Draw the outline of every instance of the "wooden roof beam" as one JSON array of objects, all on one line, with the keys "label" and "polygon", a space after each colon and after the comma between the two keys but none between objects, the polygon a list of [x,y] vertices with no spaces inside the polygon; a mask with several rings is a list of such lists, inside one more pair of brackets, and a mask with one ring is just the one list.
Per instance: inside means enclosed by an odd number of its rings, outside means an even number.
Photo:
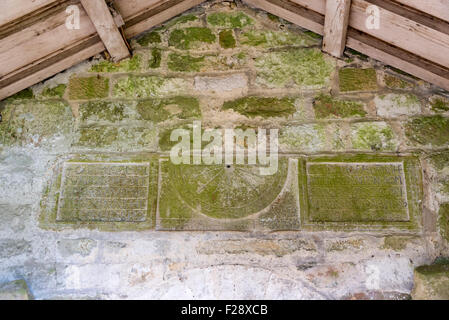
[{"label": "wooden roof beam", "polygon": [[111,57],[113,61],[119,61],[129,57],[130,53],[127,45],[112,16],[108,6],[104,0],[80,0],[83,6],[95,27],[100,37]]},{"label": "wooden roof beam", "polygon": [[323,51],[324,51],[336,57],[341,57],[344,51],[346,44],[346,38],[348,27],[349,17],[351,6],[351,0],[326,0],[326,8],[324,28]]}]

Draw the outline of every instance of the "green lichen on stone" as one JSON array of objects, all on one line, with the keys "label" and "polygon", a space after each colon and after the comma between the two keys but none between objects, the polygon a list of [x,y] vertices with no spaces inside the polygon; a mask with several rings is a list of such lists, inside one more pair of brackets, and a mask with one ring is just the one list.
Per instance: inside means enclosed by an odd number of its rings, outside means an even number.
[{"label": "green lichen on stone", "polygon": [[395,138],[395,135],[392,129],[388,124],[384,123],[361,123],[353,125],[352,140],[352,145],[354,149],[364,150],[379,151],[384,150],[388,151],[392,151],[396,150],[398,144]]},{"label": "green lichen on stone", "polygon": [[449,119],[443,117],[439,115],[434,116],[416,118],[411,120],[405,124],[405,133],[408,139],[413,143],[421,145],[443,146],[449,144]]},{"label": "green lichen on stone", "polygon": [[193,57],[188,54],[184,55],[176,53],[169,53],[167,65],[169,70],[173,71],[184,72],[199,72],[203,62],[205,58],[204,56],[198,57]]},{"label": "green lichen on stone", "polygon": [[209,28],[199,27],[189,27],[189,28],[173,30],[170,34],[168,43],[169,45],[179,49],[185,49],[183,50],[191,49],[195,48],[199,43],[206,43],[210,44],[215,42],[216,37]]},{"label": "green lichen on stone", "polygon": [[8,104],[2,114],[4,119],[0,125],[0,143],[7,145],[17,144],[22,145],[31,143],[35,145],[49,144],[51,146],[52,139],[61,136],[70,134],[72,123],[72,114],[71,109],[66,103],[59,101],[46,101],[44,102],[30,102],[18,104]]},{"label": "green lichen on stone", "polygon": [[376,71],[372,68],[363,69],[357,68],[344,68],[339,70],[339,78],[340,90],[341,92],[362,91],[373,91],[378,89]]},{"label": "green lichen on stone", "polygon": [[124,119],[125,104],[118,102],[94,101],[93,101],[79,105],[80,120],[85,121],[92,119],[100,121],[116,122]]},{"label": "green lichen on stone", "polygon": [[156,129],[152,126],[148,126],[144,128],[138,127],[124,127],[102,126],[98,126],[96,127],[81,127],[79,130],[78,141],[73,145],[76,147],[95,148],[101,150],[115,151],[119,152],[126,151],[142,151],[140,150],[155,151],[157,139]]},{"label": "green lichen on stone", "polygon": [[157,48],[153,48],[151,51],[151,56],[149,60],[149,68],[154,69],[159,68],[161,64],[162,56],[162,52],[161,50]]},{"label": "green lichen on stone", "polygon": [[303,124],[305,125],[293,126],[287,126],[282,129],[280,133],[279,140],[280,145],[282,151],[303,152],[315,152],[324,149],[326,144],[326,135],[325,126],[318,124]]},{"label": "green lichen on stone", "polygon": [[329,95],[321,94],[314,99],[313,107],[314,109],[316,118],[320,119],[327,118],[336,118],[359,117],[364,117],[368,113],[364,110],[364,106],[362,103],[353,101],[336,99]]},{"label": "green lichen on stone", "polygon": [[99,76],[91,76],[93,77],[79,78],[71,78],[69,82],[69,99],[74,100],[79,100],[100,98],[104,98],[108,96],[109,88],[109,79]]},{"label": "green lichen on stone", "polygon": [[137,106],[137,111],[141,119],[146,120],[150,120],[154,122],[160,122],[175,117],[179,119],[197,118],[201,118],[201,112],[199,102],[197,98],[185,96],[178,96],[173,98],[161,99],[155,99],[140,101]]},{"label": "green lichen on stone", "polygon": [[384,77],[384,80],[387,87],[391,89],[404,89],[413,88],[414,85],[411,83],[403,80],[398,77],[386,74]]},{"label": "green lichen on stone", "polygon": [[273,117],[286,117],[292,115],[296,111],[295,104],[295,99],[289,98],[272,98],[258,97],[253,96],[249,97],[246,97],[231,101],[228,101],[223,104],[223,110],[231,109],[239,113],[248,117],[255,117],[259,116],[264,118]]},{"label": "green lichen on stone", "polygon": [[114,97],[125,98],[142,98],[159,97],[165,95],[184,92],[187,91],[188,85],[188,80],[177,78],[165,78],[158,76],[130,76],[128,77],[122,78],[117,81],[113,89],[113,93]]},{"label": "green lichen on stone", "polygon": [[91,67],[90,72],[129,72],[136,71],[140,70],[141,66],[141,60],[142,60],[140,55],[135,55],[131,58],[129,58],[116,63],[109,61],[103,61]]},{"label": "green lichen on stone", "polygon": [[162,42],[159,32],[155,31],[152,31],[144,35],[137,40],[137,43],[145,47],[149,46],[151,44],[158,44]]},{"label": "green lichen on stone", "polygon": [[207,22],[211,25],[216,27],[231,28],[233,29],[238,28],[242,28],[253,24],[253,20],[244,13],[242,12],[216,12],[208,15],[207,18]]},{"label": "green lichen on stone", "polygon": [[449,99],[446,99],[442,97],[435,97],[431,99],[430,104],[432,111],[437,112],[448,112],[449,110]]},{"label": "green lichen on stone", "polygon": [[243,33],[240,38],[240,42],[244,45],[253,46],[274,47],[285,46],[310,46],[315,45],[319,42],[315,39],[306,34],[294,33],[287,31],[256,30],[250,30]]},{"label": "green lichen on stone", "polygon": [[235,48],[236,44],[236,41],[234,37],[233,32],[232,30],[222,30],[219,34],[219,42],[221,47],[225,49],[231,48]]},{"label": "green lichen on stone", "polygon": [[64,84],[60,84],[52,88],[48,87],[43,89],[41,96],[45,97],[46,98],[61,98],[64,96],[66,89],[67,86]]},{"label": "green lichen on stone", "polygon": [[281,52],[273,52],[267,53],[256,59],[255,64],[257,71],[257,82],[272,87],[284,87],[292,82],[299,86],[312,87],[323,87],[328,84],[331,74],[334,69],[334,64],[326,58],[320,50],[314,49],[298,49],[294,50],[289,50]]},{"label": "green lichen on stone", "polygon": [[449,203],[445,203],[440,206],[439,215],[439,224],[441,235],[445,240],[449,242]]}]

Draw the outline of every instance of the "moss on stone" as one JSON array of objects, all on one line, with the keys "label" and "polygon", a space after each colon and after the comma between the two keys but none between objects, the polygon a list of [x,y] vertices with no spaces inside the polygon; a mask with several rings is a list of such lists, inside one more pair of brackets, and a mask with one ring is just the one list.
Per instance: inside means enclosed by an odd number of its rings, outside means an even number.
[{"label": "moss on stone", "polygon": [[99,147],[99,148],[112,145],[114,141],[116,141],[118,137],[118,128],[106,126],[101,127],[87,128],[80,128],[80,136],[78,141],[78,145],[84,146]]},{"label": "moss on stone", "polygon": [[165,27],[168,28],[172,27],[176,25],[179,25],[194,21],[198,20],[198,18],[196,15],[192,14],[186,14],[173,19],[172,19],[165,24]]},{"label": "moss on stone", "polygon": [[384,238],[384,243],[382,247],[384,249],[390,249],[396,251],[401,251],[405,249],[406,249],[408,243],[410,242],[411,238],[409,237],[391,236],[389,236]]},{"label": "moss on stone", "polygon": [[391,89],[403,89],[412,88],[414,85],[411,83],[403,80],[395,76],[390,75],[386,74],[384,77],[384,80],[387,87]]},{"label": "moss on stone", "polygon": [[441,204],[439,212],[439,224],[441,235],[445,240],[449,242],[449,203],[443,203],[445,204]]},{"label": "moss on stone", "polygon": [[397,142],[395,138],[395,135],[391,127],[385,123],[362,123],[354,125],[352,136],[352,145],[354,149],[365,150],[378,151],[385,150],[392,151],[396,150],[397,146]]},{"label": "moss on stone", "polygon": [[176,53],[169,53],[167,65],[169,70],[173,71],[186,72],[196,72],[200,71],[200,68],[205,58],[204,56],[198,57],[193,57],[188,54],[183,55]]},{"label": "moss on stone", "polygon": [[141,55],[135,55],[131,58],[129,58],[116,63],[109,61],[102,61],[94,66],[89,70],[92,72],[129,72],[136,71],[140,70],[141,66]]},{"label": "moss on stone", "polygon": [[170,34],[169,39],[169,45],[175,47],[179,49],[183,49],[185,50],[194,48],[198,43],[210,43],[208,44],[215,43],[216,37],[209,28],[199,27],[189,27],[189,28],[173,30]]},{"label": "moss on stone", "polygon": [[431,161],[434,166],[435,166],[437,170],[442,170],[447,167],[449,167],[449,151],[444,151],[432,155],[430,158]]},{"label": "moss on stone", "polygon": [[257,82],[265,85],[277,87],[283,87],[292,82],[299,86],[312,87],[322,87],[328,84],[332,72],[334,68],[334,64],[326,58],[320,50],[314,49],[298,49],[296,50],[290,50],[279,52],[271,52],[263,55],[255,60],[255,64],[257,71]]},{"label": "moss on stone", "polygon": [[353,101],[336,99],[333,98],[329,95],[321,94],[314,99],[313,106],[315,113],[316,118],[320,119],[323,118],[336,118],[359,117],[364,117],[367,113],[364,109],[362,103]]},{"label": "moss on stone", "polygon": [[409,140],[414,143],[422,145],[443,146],[449,144],[449,119],[443,117],[439,115],[434,116],[416,118],[411,120],[405,124],[405,133]]},{"label": "moss on stone", "polygon": [[144,35],[137,40],[137,43],[145,47],[149,46],[151,44],[158,44],[162,42],[159,32],[155,31],[152,31]]},{"label": "moss on stone", "polygon": [[90,102],[79,105],[80,120],[85,121],[93,118],[95,119],[113,122],[119,121],[123,120],[124,116],[124,111],[125,107],[123,103],[117,102],[95,101],[90,101]]},{"label": "moss on stone", "polygon": [[188,84],[188,80],[177,78],[165,78],[158,76],[130,76],[128,77],[122,78],[117,81],[113,89],[113,94],[115,97],[128,98],[142,98],[159,97],[164,95],[183,92],[187,91]]},{"label": "moss on stone", "polygon": [[235,48],[236,44],[236,41],[234,37],[233,32],[232,30],[222,30],[219,34],[219,42],[221,47],[225,49],[231,48]]},{"label": "moss on stone", "polygon": [[161,64],[162,56],[162,52],[161,50],[157,48],[153,48],[151,51],[151,56],[149,60],[149,68],[154,69],[159,68]]},{"label": "moss on stone", "polygon": [[146,120],[150,120],[154,122],[160,122],[175,117],[179,119],[197,118],[201,117],[201,112],[199,102],[197,98],[185,96],[178,96],[173,98],[161,99],[152,99],[139,102],[137,106],[137,111],[141,119]]},{"label": "moss on stone", "polygon": [[435,97],[430,100],[431,104],[430,104],[432,111],[437,112],[448,112],[449,110],[449,99],[446,99],[442,97]]},{"label": "moss on stone", "polygon": [[323,38],[323,36],[321,36],[321,35],[308,30],[304,31],[304,33],[305,34],[314,39],[318,39],[318,40]]},{"label": "moss on stone", "polygon": [[69,98],[73,100],[89,99],[100,98],[104,98],[108,96],[109,88],[109,79],[99,76],[91,76],[93,77],[81,78],[71,78],[69,82]]},{"label": "moss on stone", "polygon": [[256,30],[250,30],[243,33],[240,38],[240,42],[245,45],[252,46],[276,47],[283,46],[308,46],[315,45],[319,42],[315,39],[306,34],[294,33],[287,31]]},{"label": "moss on stone", "polygon": [[242,12],[236,11],[238,12],[218,12],[212,13],[207,16],[207,21],[210,25],[218,27],[230,28],[234,29],[235,28],[241,28],[252,25],[254,23],[252,19]]},{"label": "moss on stone", "polygon": [[274,22],[280,22],[280,18],[277,16],[270,13],[267,13],[267,15],[268,19]]},{"label": "moss on stone", "polygon": [[345,51],[346,54],[349,55],[357,57],[362,60],[366,61],[370,58],[369,57],[365,55],[358,51],[348,48]]},{"label": "moss on stone", "polygon": [[289,98],[273,98],[257,97],[251,96],[253,97],[246,97],[231,101],[228,101],[223,104],[223,110],[232,109],[239,113],[248,117],[254,117],[259,116],[264,118],[273,117],[286,117],[293,114],[296,110],[295,105],[295,99]]},{"label": "moss on stone", "polygon": [[31,88],[27,88],[13,95],[6,100],[9,101],[18,100],[33,99],[35,97],[32,89]]},{"label": "moss on stone", "polygon": [[60,84],[52,88],[48,87],[44,88],[41,94],[43,97],[48,98],[62,98],[64,95],[67,86],[64,84]]},{"label": "moss on stone", "polygon": [[418,300],[445,300],[449,299],[449,265],[443,264],[435,264],[433,265],[425,266],[421,266],[415,269],[414,276],[414,287],[412,293],[413,299]]},{"label": "moss on stone", "polygon": [[344,68],[339,70],[339,78],[340,90],[341,92],[362,91],[373,91],[378,89],[376,71],[372,68],[363,69],[357,68]]}]

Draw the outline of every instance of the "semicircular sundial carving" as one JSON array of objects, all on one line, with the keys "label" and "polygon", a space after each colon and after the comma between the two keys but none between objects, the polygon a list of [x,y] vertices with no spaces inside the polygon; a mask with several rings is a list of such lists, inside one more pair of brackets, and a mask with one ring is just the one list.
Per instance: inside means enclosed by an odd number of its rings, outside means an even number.
[{"label": "semicircular sundial carving", "polygon": [[239,219],[255,214],[269,206],[277,197],[286,183],[288,161],[280,161],[278,171],[272,175],[261,175],[259,166],[253,165],[172,165],[170,172],[170,178],[175,185],[173,192],[177,192],[179,199],[196,212],[213,218],[224,219]]}]

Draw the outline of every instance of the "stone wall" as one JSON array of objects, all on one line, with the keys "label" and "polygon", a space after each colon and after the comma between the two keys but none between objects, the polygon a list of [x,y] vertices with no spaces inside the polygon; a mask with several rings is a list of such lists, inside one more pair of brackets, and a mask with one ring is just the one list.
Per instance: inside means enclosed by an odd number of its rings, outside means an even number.
[{"label": "stone wall", "polygon": [[[346,51],[344,59],[335,59],[320,52],[321,37],[264,12],[230,2],[208,2],[131,41],[135,56],[116,65],[97,57],[1,102],[0,150],[0,283],[25,278],[35,298],[258,298],[281,299],[407,298],[413,287],[413,267],[432,262],[437,256],[449,254],[449,93],[353,51]],[[277,174],[262,177],[255,166],[245,165],[174,165],[167,161],[171,147],[170,134],[175,127],[190,130],[195,119],[206,128],[279,129],[280,156]]]}]

